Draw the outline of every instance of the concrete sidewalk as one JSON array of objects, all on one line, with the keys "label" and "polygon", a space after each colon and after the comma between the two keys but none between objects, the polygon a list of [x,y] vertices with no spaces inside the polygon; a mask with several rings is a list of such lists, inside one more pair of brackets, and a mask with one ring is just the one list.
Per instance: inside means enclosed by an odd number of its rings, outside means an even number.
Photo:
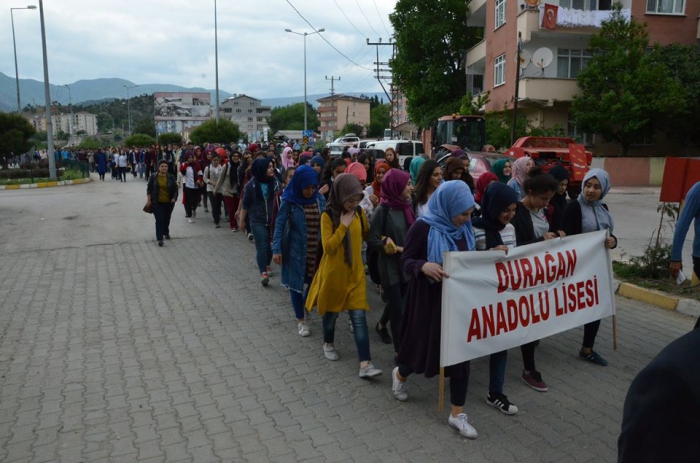
[{"label": "concrete sidewalk", "polygon": [[622,406],[627,389],[635,374],[668,343],[691,329],[695,319],[618,297],[618,351],[612,351],[611,320],[603,321],[596,348],[611,363],[605,369],[577,360],[582,328],[543,340],[537,352],[538,367],[551,390],[545,394],[533,391],[519,380],[522,362],[518,348],[511,351],[504,392],[522,410],[516,416],[506,416],[484,404],[488,383],[488,359],[474,361],[466,410],[480,437],[474,441],[463,440],[446,424],[447,412],[437,413],[437,378],[411,377],[409,402],[401,403],[392,398],[390,375],[393,351],[372,331],[383,307],[373,289],[369,289],[372,308],[368,318],[374,362],[385,374],[372,382],[359,379],[357,357],[344,315],[338,319],[336,342],[341,360],[329,363],[322,354],[320,318],[313,317],[311,338],[299,338],[287,293],[278,286],[278,267],[269,288],[262,288],[254,264],[254,247],[242,234],[214,228],[210,217],[199,210],[197,222],[189,225],[179,204],[173,214],[172,239],[159,249],[154,242],[153,219],[140,211],[145,200],[145,181],[129,179],[126,185],[108,181],[62,189],[4,192],[0,197],[0,231],[6,239],[0,252],[0,462],[74,462],[359,461],[470,462],[615,461]]}]

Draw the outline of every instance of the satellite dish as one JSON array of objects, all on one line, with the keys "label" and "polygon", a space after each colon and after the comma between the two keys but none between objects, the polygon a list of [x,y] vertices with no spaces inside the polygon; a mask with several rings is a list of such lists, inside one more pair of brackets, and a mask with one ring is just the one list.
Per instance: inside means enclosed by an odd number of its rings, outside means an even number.
[{"label": "satellite dish", "polygon": [[[524,49],[520,51],[520,60],[518,64],[521,69],[526,69],[529,65],[532,59],[531,53]],[[517,59],[517,53],[516,55],[516,61]]]},{"label": "satellite dish", "polygon": [[543,70],[551,64],[553,59],[553,54],[550,48],[542,47],[535,51],[534,56],[533,54],[532,60],[536,66]]}]

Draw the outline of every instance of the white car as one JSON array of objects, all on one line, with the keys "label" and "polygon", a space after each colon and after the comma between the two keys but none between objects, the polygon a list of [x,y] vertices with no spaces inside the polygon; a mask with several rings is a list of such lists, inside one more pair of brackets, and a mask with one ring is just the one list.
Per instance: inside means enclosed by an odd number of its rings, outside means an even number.
[{"label": "white car", "polygon": [[354,133],[349,133],[341,137],[336,139],[331,143],[327,146],[331,149],[330,156],[340,156],[346,146],[351,147],[355,146],[359,146],[360,140]]}]

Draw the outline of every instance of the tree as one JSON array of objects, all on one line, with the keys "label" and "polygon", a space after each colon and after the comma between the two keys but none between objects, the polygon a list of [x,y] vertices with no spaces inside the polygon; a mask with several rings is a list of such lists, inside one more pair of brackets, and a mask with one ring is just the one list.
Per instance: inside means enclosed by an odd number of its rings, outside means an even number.
[{"label": "tree", "polygon": [[455,111],[465,91],[464,57],[466,51],[481,40],[483,33],[480,29],[467,27],[465,23],[468,13],[467,1],[461,0],[399,0],[396,4],[395,11],[389,16],[395,32],[397,54],[391,63],[395,81],[408,100],[407,108],[410,119],[420,127],[426,127],[438,117]]},{"label": "tree", "polygon": [[362,133],[365,128],[361,125],[356,123],[348,123],[341,129],[340,133],[342,134],[353,133],[357,135],[359,137]]},{"label": "tree", "polygon": [[163,133],[158,136],[158,143],[162,145],[174,144],[178,145],[182,144],[183,139],[181,135],[177,133]]},{"label": "tree", "polygon": [[368,133],[368,137],[383,137],[384,129],[389,128],[391,123],[390,105],[386,104],[377,104],[370,112],[370,123]]},{"label": "tree", "polygon": [[683,92],[680,84],[671,77],[663,64],[648,51],[649,40],[645,25],[625,19],[622,14],[620,3],[615,3],[611,18],[603,22],[600,32],[590,38],[590,49],[593,55],[586,68],[580,72],[577,82],[583,94],[574,98],[571,110],[575,122],[580,130],[598,134],[606,141],[620,144],[623,156],[627,155],[632,145],[645,135],[654,132],[654,121],[664,117],[673,117],[679,107],[683,107]]},{"label": "tree", "polygon": [[148,135],[156,139],[156,131],[154,119],[152,117],[148,117],[140,120],[135,127],[133,131],[134,134],[143,134]]},{"label": "tree", "polygon": [[[304,103],[296,103],[296,104],[280,107],[276,107],[272,109],[270,118],[268,124],[273,134],[280,130],[304,130]],[[307,103],[307,118],[309,130],[318,130],[320,123],[317,115],[317,111],[311,104]]]},{"label": "tree", "polygon": [[211,119],[206,121],[192,131],[190,135],[191,141],[197,145],[202,145],[206,143],[227,143],[236,142],[241,138],[241,133],[238,125],[225,118],[221,118],[217,126],[216,119]]},{"label": "tree", "polygon": [[655,125],[670,139],[674,139],[685,145],[700,145],[700,56],[695,46],[686,46],[679,44],[672,44],[664,47],[656,46],[652,57],[663,64],[672,79],[679,83],[685,95],[683,98],[676,117],[662,117],[655,119]]},{"label": "tree", "polygon": [[148,135],[144,134],[135,134],[124,140],[123,146],[128,147],[144,147],[153,145],[157,144],[154,138]]},{"label": "tree", "polygon": [[32,146],[30,139],[35,133],[35,129],[30,122],[19,114],[0,113],[0,155],[3,167],[6,168],[8,157],[13,154],[18,155],[28,152]]}]

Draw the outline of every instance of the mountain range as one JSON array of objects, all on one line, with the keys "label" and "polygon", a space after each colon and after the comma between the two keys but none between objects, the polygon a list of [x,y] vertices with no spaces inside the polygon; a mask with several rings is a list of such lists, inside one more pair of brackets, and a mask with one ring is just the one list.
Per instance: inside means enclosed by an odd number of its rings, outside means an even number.
[{"label": "mountain range", "polygon": [[[89,104],[105,100],[126,98],[126,91],[124,86],[133,87],[134,83],[128,80],[117,78],[98,78],[100,79],[82,80],[69,84],[70,96],[73,104]],[[21,106],[24,107],[29,104],[43,106],[45,101],[43,82],[31,79],[19,79],[19,86],[21,94]],[[169,84],[143,84],[130,89],[129,95],[134,96],[159,92],[210,92],[212,104],[215,100],[216,91],[197,87],[190,88]],[[0,72],[0,111],[9,112],[16,110],[17,103],[15,79]],[[63,86],[50,84],[51,100],[66,106],[69,102],[69,90]],[[304,98],[300,97],[279,97],[262,99],[262,104],[274,107],[303,102]],[[327,96],[327,94],[307,95],[307,101],[316,107],[316,99]],[[235,94],[219,89],[219,93],[221,102]],[[380,99],[386,96],[381,93],[365,93],[369,98],[377,95]],[[360,92],[353,92],[346,95],[359,96]]]}]

